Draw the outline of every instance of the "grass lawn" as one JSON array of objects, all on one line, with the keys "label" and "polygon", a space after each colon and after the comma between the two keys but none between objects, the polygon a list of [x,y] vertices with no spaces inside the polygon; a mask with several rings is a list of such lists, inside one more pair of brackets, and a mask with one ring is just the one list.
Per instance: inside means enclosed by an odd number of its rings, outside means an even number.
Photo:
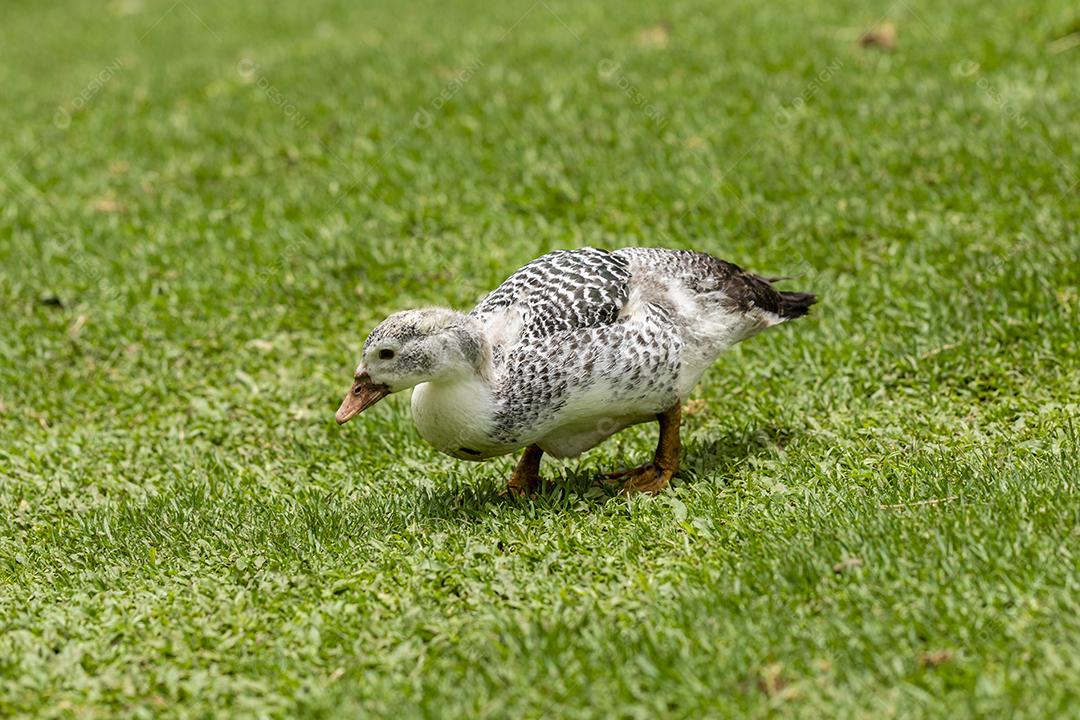
[{"label": "grass lawn", "polygon": [[[786,714],[807,717],[1080,717],[1080,71],[1080,13],[1070,0],[838,2],[790,0],[624,4],[536,0],[368,7],[340,0],[256,4],[182,0],[6,2],[0,38],[0,717],[305,716],[684,717]],[[514,459],[472,465],[439,455],[417,437],[404,395],[391,398],[341,429],[332,421],[368,330],[392,310],[434,304],[468,308],[518,266],[548,249],[653,245],[702,249],[821,296],[812,316],[739,345],[709,371],[686,410],[684,468],[662,496],[624,499],[598,484],[598,473],[643,462],[655,445],[655,425],[636,428],[567,464],[544,461],[551,487],[528,502],[499,497]],[[860,48],[859,33],[877,27],[880,43]]]}]

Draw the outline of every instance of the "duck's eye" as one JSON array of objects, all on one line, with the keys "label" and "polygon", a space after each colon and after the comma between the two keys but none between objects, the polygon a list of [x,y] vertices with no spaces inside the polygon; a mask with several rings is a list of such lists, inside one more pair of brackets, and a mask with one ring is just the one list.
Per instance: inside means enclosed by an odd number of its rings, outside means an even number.
[{"label": "duck's eye", "polygon": [[387,360],[392,359],[395,355],[394,351],[390,349],[386,348],[379,351],[378,357],[383,360]]}]

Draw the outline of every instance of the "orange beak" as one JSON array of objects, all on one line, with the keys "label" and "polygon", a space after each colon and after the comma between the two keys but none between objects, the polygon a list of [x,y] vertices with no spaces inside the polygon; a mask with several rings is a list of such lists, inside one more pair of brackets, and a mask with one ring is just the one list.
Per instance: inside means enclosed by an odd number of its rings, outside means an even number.
[{"label": "orange beak", "polygon": [[343,400],[335,415],[336,422],[342,425],[392,392],[388,386],[374,384],[366,372],[355,378],[354,384]]}]

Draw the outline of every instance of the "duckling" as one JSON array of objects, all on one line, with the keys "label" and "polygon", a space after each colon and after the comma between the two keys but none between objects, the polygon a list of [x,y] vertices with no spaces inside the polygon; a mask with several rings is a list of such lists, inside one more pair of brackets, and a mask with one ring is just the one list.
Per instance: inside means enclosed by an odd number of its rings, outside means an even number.
[{"label": "duckling", "polygon": [[479,461],[525,449],[506,488],[512,494],[529,494],[538,487],[542,454],[563,458],[576,456],[629,426],[652,421],[659,423],[659,440],[652,462],[608,477],[625,477],[624,492],[656,493],[665,488],[679,467],[681,406],[718,354],[767,328],[805,315],[816,299],[812,293],[776,291],[772,282],[703,252],[655,248],[626,248],[613,251],[586,248],[551,252],[523,266],[467,313],[441,308],[407,310],[390,315],[367,336],[352,386],[334,417],[341,425],[392,393],[412,388],[411,412],[419,434],[439,451],[463,460]]}]

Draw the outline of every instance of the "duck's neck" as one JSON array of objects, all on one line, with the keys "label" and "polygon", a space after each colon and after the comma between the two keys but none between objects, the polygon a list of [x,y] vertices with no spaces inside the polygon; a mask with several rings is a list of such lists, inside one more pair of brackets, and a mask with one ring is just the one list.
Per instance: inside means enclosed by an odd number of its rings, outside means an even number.
[{"label": "duck's neck", "polygon": [[450,378],[421,383],[414,388],[411,403],[413,419],[421,436],[438,450],[465,459],[480,459],[491,456],[493,449],[491,434],[496,406],[492,388],[486,379],[477,372]]}]

